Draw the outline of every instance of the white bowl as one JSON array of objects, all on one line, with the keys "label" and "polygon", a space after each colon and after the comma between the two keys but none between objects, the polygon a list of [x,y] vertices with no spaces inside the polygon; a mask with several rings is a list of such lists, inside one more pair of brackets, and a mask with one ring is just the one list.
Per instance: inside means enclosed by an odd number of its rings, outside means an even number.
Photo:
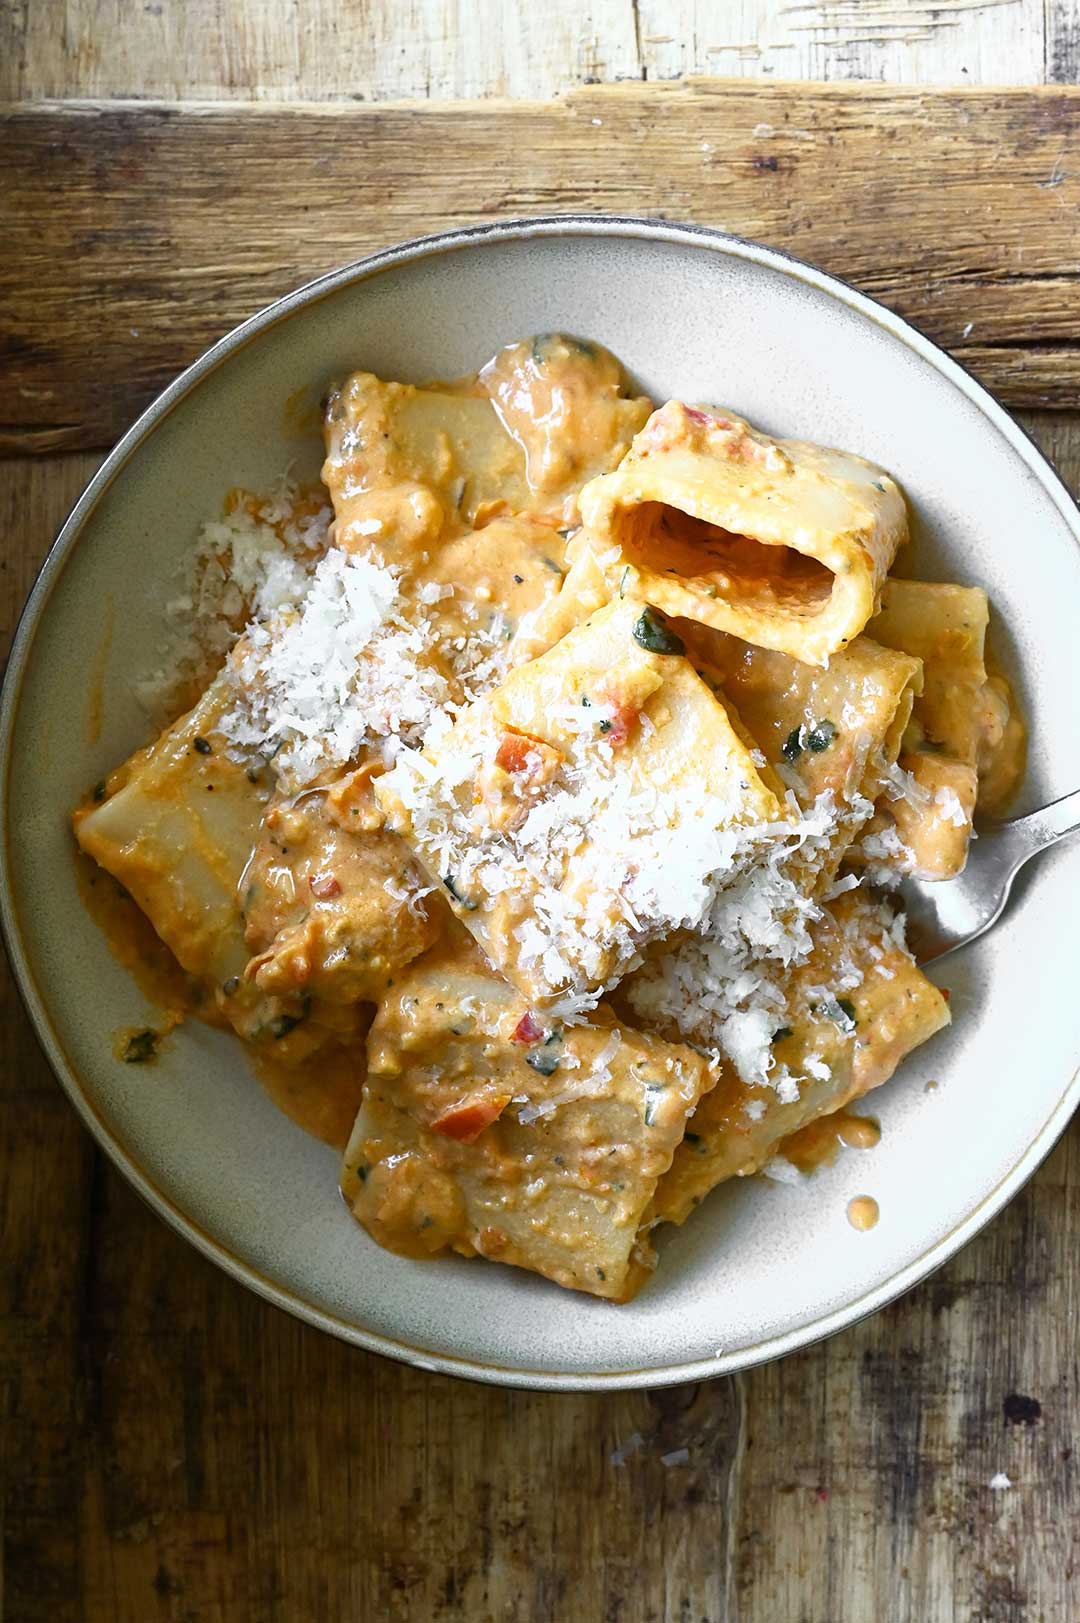
[{"label": "white bowl", "polygon": [[[151,1014],[77,897],[68,814],[88,785],[147,737],[131,682],[154,664],[164,582],[232,484],[264,488],[290,460],[313,472],[321,454],[316,434],[298,435],[298,390],[314,405],[329,377],[360,366],[404,380],[461,375],[505,342],[537,330],[567,329],[610,346],[651,396],[725,402],[770,430],[839,444],[887,465],[907,490],[917,538],[911,572],[986,586],[1032,729],[1030,772],[1019,811],[1076,788],[1080,698],[1080,521],[1061,483],[1013,420],[958,366],[898,318],[832,278],[776,252],[699,228],[613,218],[559,218],[477,227],[403,245],[324,278],[272,306],[216,345],[157,400],[104,463],[66,523],[34,589],[15,641],[0,710],[6,836],[0,869],[3,926],[22,993],[56,1072],[94,1136],[153,1207],[219,1265],[274,1302],[350,1341],[423,1366],[516,1386],[592,1388],[657,1385],[731,1371],[799,1347],[882,1305],[948,1258],[1013,1196],[1051,1147],[1080,1099],[1080,1006],[1074,901],[1080,893],[1080,841],[1041,860],[992,934],[941,967],[956,1023],[921,1050],[872,1101],[884,1131],[878,1149],[850,1154],[796,1188],[751,1179],[722,1186],[683,1229],[661,1239],[661,1267],[637,1301],[618,1308],[478,1260],[402,1260],[377,1248],[349,1216],[336,1190],[337,1156],[281,1116],[252,1077],[236,1041],[192,1022],[178,1033],[153,1071],[116,1063],[111,1033]],[[846,1201],[865,1192],[880,1201],[881,1222],[868,1234],[847,1225]],[[93,743],[86,717],[100,679],[103,728]]]}]

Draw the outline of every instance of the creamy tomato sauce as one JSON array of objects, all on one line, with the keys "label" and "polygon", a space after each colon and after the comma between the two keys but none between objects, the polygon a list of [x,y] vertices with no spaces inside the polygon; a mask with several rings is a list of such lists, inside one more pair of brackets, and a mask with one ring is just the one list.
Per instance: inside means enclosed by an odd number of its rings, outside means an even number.
[{"label": "creamy tomato sauce", "polygon": [[[989,606],[981,589],[892,580],[888,572],[908,525],[901,491],[887,472],[837,449],[769,437],[718,408],[635,396],[616,358],[588,339],[549,332],[506,346],[467,378],[417,387],[356,371],[327,393],[323,484],[280,500],[230,492],[238,586],[212,549],[192,596],[214,608],[212,683],[157,742],[114,771],[77,813],[80,894],[160,1018],[113,1034],[118,1061],[151,1065],[171,1030],[189,1015],[235,1031],[265,1091],[291,1120],[343,1153],[341,1187],[351,1211],[381,1245],[411,1258],[451,1251],[519,1266],[614,1302],[629,1298],[656,1264],[652,1228],[685,1219],[715,1185],[784,1157],[804,1172],[880,1140],[877,1122],[848,1108],[948,1021],[947,999],[922,975],[865,878],[891,864],[944,877],[963,866],[975,807],[996,815],[1022,776],[1025,736],[1007,680],[983,657]],[[299,586],[258,610],[250,550],[272,530],[276,569]],[[847,1215],[863,1231],[878,1222],[877,1202],[859,1195]],[[286,421],[303,428],[311,396],[300,390],[285,404]],[[99,730],[101,670],[91,682],[90,730]]]},{"label": "creamy tomato sauce", "polygon": [[833,1114],[811,1122],[797,1133],[782,1141],[779,1153],[805,1173],[810,1173],[819,1167],[832,1164],[844,1148],[864,1150],[874,1148],[881,1140],[880,1124],[874,1119],[842,1109]]}]

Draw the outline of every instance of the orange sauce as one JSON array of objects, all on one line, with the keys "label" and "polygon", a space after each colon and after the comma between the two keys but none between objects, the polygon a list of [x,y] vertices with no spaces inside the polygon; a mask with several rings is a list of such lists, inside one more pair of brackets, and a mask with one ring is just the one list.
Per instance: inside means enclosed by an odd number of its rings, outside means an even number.
[{"label": "orange sauce", "polygon": [[183,1022],[184,1016],[177,1010],[166,1015],[160,1026],[122,1026],[113,1031],[113,1052],[115,1057],[124,1063],[155,1064],[160,1054],[161,1043],[170,1032]]},{"label": "orange sauce", "polygon": [[842,1148],[871,1149],[880,1142],[881,1128],[876,1119],[841,1110],[811,1122],[782,1142],[779,1152],[803,1172],[809,1173],[824,1165],[832,1165]]},{"label": "orange sauce", "polygon": [[166,1011],[181,1016],[193,1010],[198,999],[198,987],[182,969],[130,895],[114,878],[81,851],[75,850],[76,881],[81,901],[102,933],[113,956],[129,972],[146,999]]},{"label": "orange sauce", "polygon": [[879,1219],[880,1211],[877,1201],[868,1196],[860,1196],[852,1199],[847,1206],[847,1218],[852,1227],[860,1231],[868,1231],[875,1227]]},{"label": "orange sauce", "polygon": [[[143,1032],[149,1033],[140,1063],[154,1063],[161,1040],[191,1013],[219,1025],[209,999],[201,1008],[199,984],[187,976],[127,891],[110,875],[79,850],[75,854],[77,884],[81,900],[105,938],[113,957],[129,972],[144,997],[164,1012],[152,1025],[123,1027],[113,1033],[113,1050],[118,1060],[129,1060],[134,1040],[137,1055]],[[352,1047],[323,1050],[307,1065],[289,1068],[245,1046],[254,1073],[277,1107],[310,1134],[343,1150],[359,1107],[365,1071],[365,1052],[362,1042]]]},{"label": "orange sauce", "polygon": [[366,1069],[365,1049],[361,1042],[351,1046],[320,1051],[308,1064],[288,1067],[247,1049],[252,1071],[274,1104],[303,1130],[340,1151],[344,1151],[360,1104]]}]

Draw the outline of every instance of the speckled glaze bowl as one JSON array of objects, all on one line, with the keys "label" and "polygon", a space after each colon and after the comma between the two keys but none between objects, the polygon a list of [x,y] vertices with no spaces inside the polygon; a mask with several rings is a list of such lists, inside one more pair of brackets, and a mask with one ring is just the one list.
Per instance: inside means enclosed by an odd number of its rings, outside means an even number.
[{"label": "speckled glaze bowl", "polygon": [[[476,1260],[405,1261],[378,1249],[349,1216],[336,1192],[337,1156],[278,1114],[230,1037],[192,1023],[177,1033],[152,1072],[113,1059],[111,1033],[153,1015],[80,904],[66,816],[85,788],[147,736],[131,683],[154,664],[163,582],[232,484],[265,487],[288,462],[315,471],[319,436],[296,428],[330,376],[359,365],[404,380],[459,375],[520,334],[563,327],[609,345],[650,395],[725,402],[770,430],[841,445],[887,465],[906,488],[914,516],[914,572],[988,587],[1001,649],[1032,724],[1031,768],[1019,811],[1076,788],[1080,689],[1080,522],[1065,489],[1020,429],[962,369],[897,317],[823,273],[768,249],[702,229],[633,219],[564,217],[478,227],[408,243],[323,278],[273,305],[214,346],[152,405],[102,466],[62,530],[34,589],[15,641],[0,709],[5,828],[0,878],[3,925],[21,991],[56,1072],[90,1131],[153,1208],[224,1269],[275,1303],[350,1341],[424,1367],[517,1386],[580,1388],[659,1385],[727,1372],[791,1351],[881,1306],[947,1259],[1005,1204],[1048,1152],[1080,1099],[1080,1007],[1074,900],[1080,892],[1080,841],[1041,859],[992,935],[940,966],[956,1018],[951,1030],[921,1049],[873,1101],[883,1140],[792,1188],[750,1179],[721,1187],[683,1230],[662,1237],[660,1269],[636,1302],[618,1308]],[[862,1193],[879,1200],[882,1220],[867,1234],[847,1224],[846,1202]],[[86,714],[100,680],[102,728],[93,744]]]}]

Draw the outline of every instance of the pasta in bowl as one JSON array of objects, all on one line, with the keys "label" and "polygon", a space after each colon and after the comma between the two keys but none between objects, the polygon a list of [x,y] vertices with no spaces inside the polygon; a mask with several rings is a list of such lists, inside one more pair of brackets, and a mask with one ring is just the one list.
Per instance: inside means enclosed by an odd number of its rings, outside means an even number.
[{"label": "pasta in bowl", "polygon": [[267,1076],[292,1076],[282,1096],[313,1098],[326,1136],[342,1137],[343,1109],[323,1108],[330,1089],[350,1103],[340,1185],[351,1210],[378,1243],[407,1255],[476,1254],[616,1302],[631,1298],[653,1271],[657,1226],[681,1222],[724,1180],[789,1164],[794,1137],[886,1080],[910,1050],[949,1023],[948,1003],[908,953],[887,886],[903,871],[945,881],[963,866],[976,806],[997,811],[1022,775],[1024,731],[1004,677],[986,665],[987,600],[981,588],[911,581],[889,573],[908,533],[905,499],[891,474],[853,454],[767,435],[724,407],[635,396],[614,357],[587,339],[547,333],[506,347],[468,378],[420,388],[356,372],[327,395],[324,491],[289,488],[270,499],[236,491],[211,557],[197,560],[200,650],[181,670],[195,704],[99,785],[74,816],[80,850],[125,889],[179,967],[175,1013],[231,1027]]}]

